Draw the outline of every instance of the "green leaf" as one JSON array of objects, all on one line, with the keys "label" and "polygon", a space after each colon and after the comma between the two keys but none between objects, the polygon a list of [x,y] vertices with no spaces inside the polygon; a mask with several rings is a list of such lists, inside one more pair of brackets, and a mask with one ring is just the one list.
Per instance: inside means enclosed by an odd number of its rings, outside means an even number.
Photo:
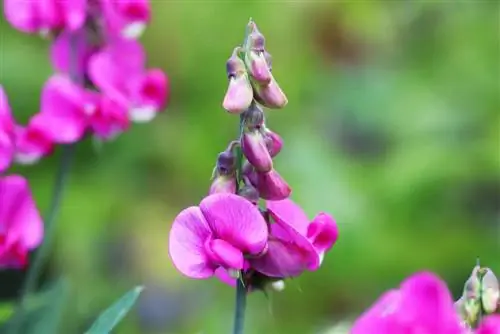
[{"label": "green leaf", "polygon": [[124,318],[127,313],[133,306],[143,289],[143,286],[137,286],[123,296],[117,301],[102,313],[94,323],[90,329],[85,334],[106,334],[110,333],[113,328]]}]

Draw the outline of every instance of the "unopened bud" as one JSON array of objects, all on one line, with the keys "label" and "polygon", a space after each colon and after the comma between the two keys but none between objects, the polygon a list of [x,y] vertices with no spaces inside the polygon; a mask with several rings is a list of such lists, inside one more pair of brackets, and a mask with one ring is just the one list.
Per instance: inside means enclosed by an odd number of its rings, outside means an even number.
[{"label": "unopened bud", "polygon": [[265,38],[263,34],[261,33],[256,24],[253,20],[250,20],[247,26],[248,33],[248,37],[246,41],[245,47],[245,51],[251,50],[260,51],[264,51],[265,47]]},{"label": "unopened bud", "polygon": [[267,172],[271,170],[273,166],[272,159],[268,151],[265,140],[262,134],[257,130],[251,130],[245,129],[242,136],[241,141],[241,145],[242,151],[245,156],[250,164],[253,165],[258,172]]},{"label": "unopened bud", "polygon": [[291,189],[287,183],[280,175],[276,170],[272,169],[272,170],[266,173],[256,173],[256,184],[254,184],[259,192],[261,198],[268,200],[283,200],[289,197],[291,193]]},{"label": "unopened bud", "polygon": [[265,129],[264,133],[265,135],[266,143],[269,153],[272,158],[278,155],[282,149],[283,143],[283,139],[276,133],[268,129]]},{"label": "unopened bud", "polygon": [[243,120],[244,124],[247,128],[252,129],[260,128],[264,123],[265,118],[264,113],[264,112],[261,107],[257,104],[256,103],[252,103],[248,109],[243,113]]},{"label": "unopened bud", "polygon": [[266,85],[270,83],[272,79],[271,71],[270,70],[263,51],[258,51],[250,50],[245,53],[245,61],[248,71],[252,78],[261,85]]},{"label": "unopened bud", "polygon": [[253,99],[253,92],[249,78],[245,68],[245,64],[237,55],[239,48],[236,48],[233,52],[233,54],[226,63],[226,68],[229,79],[228,89],[227,90],[223,102],[223,108],[229,112],[239,114],[246,110],[250,105]]},{"label": "unopened bud", "polygon": [[251,185],[249,180],[248,183],[241,188],[238,192],[238,195],[245,198],[254,204],[258,204],[259,198],[259,194],[256,188]]},{"label": "unopened bud", "polygon": [[482,278],[481,283],[481,301],[483,308],[486,313],[492,313],[497,310],[500,297],[499,284],[497,277],[494,274],[489,268],[484,268],[485,272]]},{"label": "unopened bud", "polygon": [[217,193],[230,193],[235,194],[236,192],[236,184],[237,186],[236,178],[234,174],[230,174],[228,175],[216,175],[213,180],[209,190],[209,195]]},{"label": "unopened bud", "polygon": [[264,56],[266,60],[269,70],[270,71],[272,71],[272,55],[266,50],[264,50]]},{"label": "unopened bud", "polygon": [[235,166],[235,160],[234,155],[232,151],[225,151],[220,153],[219,154],[217,160],[217,172],[220,174],[230,174],[234,172]]},{"label": "unopened bud", "polygon": [[274,78],[275,77],[271,77],[271,81],[266,85],[261,85],[258,83],[254,82],[252,86],[255,94],[254,99],[266,107],[273,109],[280,109],[286,106],[288,100],[286,96]]}]

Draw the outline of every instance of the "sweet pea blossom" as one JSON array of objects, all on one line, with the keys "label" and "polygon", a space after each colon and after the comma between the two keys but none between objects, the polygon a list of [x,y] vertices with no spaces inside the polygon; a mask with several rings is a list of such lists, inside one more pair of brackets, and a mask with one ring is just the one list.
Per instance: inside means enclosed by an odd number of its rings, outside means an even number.
[{"label": "sweet pea blossom", "polygon": [[14,133],[15,129],[14,122],[8,102],[7,96],[2,86],[0,84],[0,172],[4,171],[10,166],[14,153]]},{"label": "sweet pea blossom", "polygon": [[138,42],[131,40],[123,40],[117,39],[100,51],[90,57],[88,71],[89,77],[93,84],[104,94],[126,107],[131,120],[137,122],[147,122],[153,119],[158,112],[164,107],[168,99],[168,80],[163,71],[156,69],[145,70],[145,64],[146,58],[142,47]]},{"label": "sweet pea blossom", "polygon": [[203,279],[212,277],[219,268],[225,269],[232,274],[247,267],[245,257],[251,255],[256,256],[264,252],[267,246],[268,230],[266,223],[258,209],[247,200],[234,194],[224,193],[217,193],[205,197],[198,206],[193,206],[183,210],[174,220],[169,237],[169,253],[174,265],[182,274],[195,279]]},{"label": "sweet pea blossom", "polygon": [[34,249],[41,243],[43,235],[43,223],[28,186],[28,182],[23,177],[16,175],[4,176],[0,178],[0,268],[12,267],[17,268],[26,266],[28,251]]},{"label": "sweet pea blossom", "polygon": [[271,277],[291,277],[296,276],[307,270],[313,271],[319,269],[325,253],[336,243],[338,236],[338,229],[334,220],[325,213],[320,213],[311,222],[301,208],[289,198],[281,201],[266,201],[267,210],[272,221],[270,225],[270,236],[268,250],[262,257],[249,260],[251,267],[257,271]]},{"label": "sweet pea blossom", "polygon": [[455,309],[451,295],[445,283],[435,274],[427,272],[415,274],[403,281],[399,289],[391,290],[382,295],[361,317],[357,319],[350,333],[355,334],[370,334],[374,333],[385,334],[413,333],[424,334],[463,334],[467,333],[461,323]]},{"label": "sweet pea blossom", "polygon": [[82,27],[85,21],[87,13],[87,0],[67,0],[63,1],[57,0],[40,0],[36,1],[32,0],[4,0],[4,12],[7,20],[12,26],[21,31],[27,33],[36,33],[45,34],[54,30],[68,29],[74,31]]}]

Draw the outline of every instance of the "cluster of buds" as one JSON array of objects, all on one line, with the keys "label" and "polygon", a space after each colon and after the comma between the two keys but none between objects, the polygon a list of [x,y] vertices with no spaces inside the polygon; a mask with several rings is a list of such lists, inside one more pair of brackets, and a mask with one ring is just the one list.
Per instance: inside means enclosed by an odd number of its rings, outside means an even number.
[{"label": "cluster of buds", "polygon": [[[137,39],[150,19],[150,7],[147,0],[124,1],[116,0],[5,0],[3,4],[7,22],[21,32],[40,35],[51,40],[50,59],[55,72],[47,80],[42,89],[39,111],[32,115],[26,125],[19,125],[13,117],[4,88],[0,84],[0,173],[5,173],[12,163],[31,164],[52,153],[57,144],[74,144],[88,135],[100,140],[109,140],[127,129],[132,121],[143,122],[151,120],[167,103],[169,90],[167,76],[159,69],[147,69],[145,52]],[[22,176],[0,176],[0,267],[25,265],[27,252],[40,244],[43,234],[43,224],[26,181]]]},{"label": "cluster of buds", "polygon": [[326,252],[332,248],[338,237],[338,228],[332,217],[322,212],[310,220],[302,209],[290,199],[291,188],[275,169],[273,159],[282,151],[283,139],[267,127],[263,108],[281,108],[286,105],[287,99],[271,74],[271,56],[264,48],[264,37],[250,19],[244,44],[235,48],[227,63],[229,86],[222,105],[230,113],[240,115],[240,136],[218,155],[208,195],[197,205],[183,210],[174,220],[169,239],[169,254],[176,268],[183,274],[191,278],[203,279],[215,276],[230,285],[235,286],[239,278],[248,290],[262,290],[269,286],[277,290],[283,290],[285,278],[298,276],[305,271],[315,271],[320,267]]},{"label": "cluster of buds", "polygon": [[500,295],[499,282],[493,271],[489,268],[476,265],[473,270],[471,275],[465,284],[463,294],[459,300],[455,304],[455,305],[466,327],[471,328],[476,328],[482,319],[483,316],[495,313],[500,309]]}]

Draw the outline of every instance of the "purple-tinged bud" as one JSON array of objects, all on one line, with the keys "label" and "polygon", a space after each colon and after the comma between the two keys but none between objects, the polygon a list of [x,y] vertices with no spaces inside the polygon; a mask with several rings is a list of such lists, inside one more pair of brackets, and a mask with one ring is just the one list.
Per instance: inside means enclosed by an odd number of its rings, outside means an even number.
[{"label": "purple-tinged bud", "polygon": [[256,188],[251,185],[249,181],[245,186],[244,186],[238,191],[238,195],[239,195],[245,198],[251,202],[255,205],[257,205],[259,200],[259,193]]},{"label": "purple-tinged bud", "polygon": [[291,193],[291,189],[287,183],[280,175],[276,170],[272,169],[272,170],[266,173],[256,173],[256,181],[257,181],[255,185],[258,191],[259,191],[260,197],[266,200],[283,200],[289,197]]},{"label": "purple-tinged bud", "polygon": [[235,159],[234,155],[232,151],[224,151],[219,154],[217,160],[217,166],[216,168],[218,173],[221,174],[225,175],[233,173],[235,169]]},{"label": "purple-tinged bud", "polygon": [[500,299],[499,283],[497,278],[492,271],[488,268],[482,268],[485,272],[482,278],[481,283],[481,300],[483,308],[486,313],[493,313],[497,310]]},{"label": "purple-tinged bud", "polygon": [[232,55],[226,63],[226,69],[229,80],[229,84],[223,102],[223,108],[229,112],[239,114],[246,110],[250,105],[253,99],[253,92],[245,66],[244,62],[238,57],[239,48],[235,48]]},{"label": "purple-tinged bud", "polygon": [[235,194],[236,192],[236,178],[234,174],[230,174],[226,175],[220,174],[222,175],[216,175],[210,187],[209,191],[209,195],[217,193],[230,193]]},{"label": "purple-tinged bud", "polygon": [[283,139],[276,133],[268,129],[264,129],[264,134],[266,139],[266,143],[269,153],[272,158],[276,156],[281,152],[283,144]]},{"label": "purple-tinged bud", "polygon": [[256,103],[252,103],[250,107],[243,114],[243,118],[244,126],[251,130],[260,128],[260,127],[264,125],[265,118],[264,113],[264,112],[261,107],[257,104]]},{"label": "purple-tinged bud", "polygon": [[250,50],[245,53],[245,62],[248,69],[250,76],[261,85],[266,85],[270,83],[272,79],[272,75],[264,54],[262,51]]},{"label": "purple-tinged bud", "polygon": [[272,55],[266,50],[264,50],[264,56],[266,60],[269,70],[270,71],[272,71]]},{"label": "purple-tinged bud", "polygon": [[242,151],[249,163],[255,167],[256,171],[261,172],[267,172],[271,170],[273,166],[273,162],[266,145],[265,139],[261,133],[257,129],[253,130],[245,129],[242,135],[241,141],[241,145]]},{"label": "purple-tinged bud", "polygon": [[261,33],[256,24],[253,20],[250,20],[247,26],[248,36],[245,46],[245,51],[251,50],[260,51],[264,51],[265,49],[265,38],[263,34]]},{"label": "purple-tinged bud", "polygon": [[270,83],[266,85],[260,85],[255,82],[253,83],[254,95],[255,100],[262,104],[264,106],[273,109],[280,109],[286,106],[288,102],[288,100],[286,96],[274,78],[275,77],[271,77]]}]

